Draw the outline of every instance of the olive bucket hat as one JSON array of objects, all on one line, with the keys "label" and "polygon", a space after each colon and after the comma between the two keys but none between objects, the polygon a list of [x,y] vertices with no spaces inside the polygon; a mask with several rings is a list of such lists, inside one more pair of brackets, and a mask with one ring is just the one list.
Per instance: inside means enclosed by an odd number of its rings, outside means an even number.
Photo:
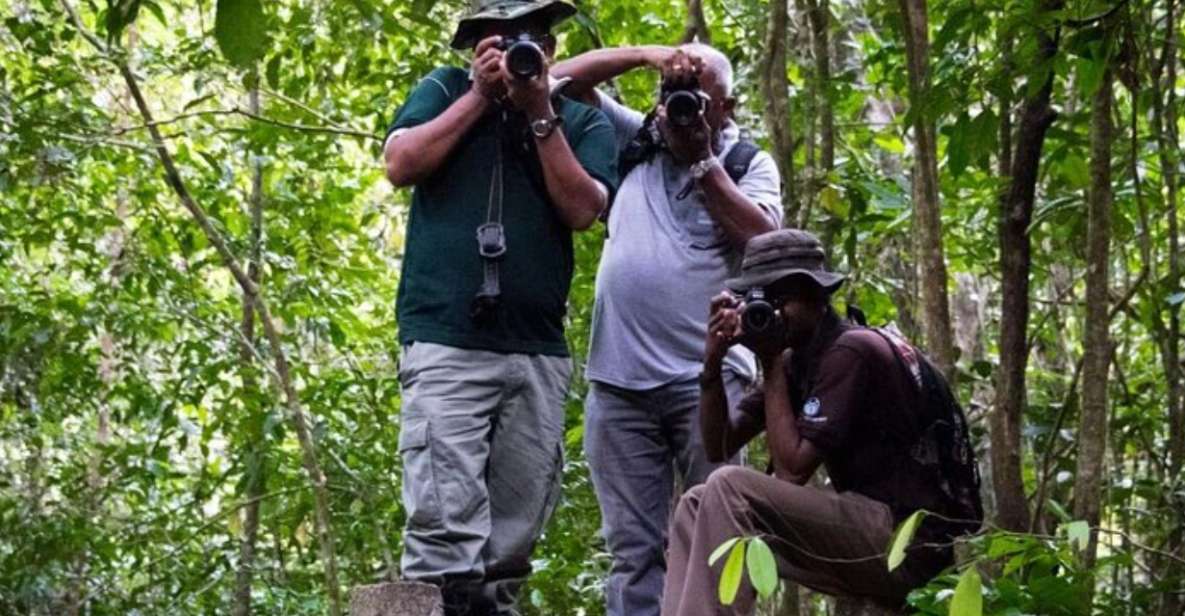
[{"label": "olive bucket hat", "polygon": [[512,21],[531,15],[541,17],[546,20],[549,29],[558,23],[577,13],[577,8],[562,0],[471,0],[468,13],[460,21],[450,45],[456,49],[470,49],[477,43],[481,28],[484,24],[495,21]]},{"label": "olive bucket hat", "polygon": [[826,270],[825,255],[821,242],[811,233],[796,229],[785,229],[764,233],[749,240],[745,247],[740,277],[727,280],[725,285],[733,291],[742,292],[754,287],[765,286],[791,275],[803,275],[812,279],[830,294],[839,288],[845,280],[844,275]]}]

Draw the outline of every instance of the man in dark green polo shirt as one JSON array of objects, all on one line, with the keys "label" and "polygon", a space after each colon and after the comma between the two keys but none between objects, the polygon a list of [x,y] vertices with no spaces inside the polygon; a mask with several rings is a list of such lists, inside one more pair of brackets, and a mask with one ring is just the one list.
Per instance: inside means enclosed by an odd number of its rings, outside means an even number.
[{"label": "man in dark green polo shirt", "polygon": [[609,201],[616,182],[616,144],[613,129],[598,109],[555,95],[546,67],[526,78],[503,37],[527,36],[549,62],[556,46],[549,29],[576,10],[560,0],[479,0],[458,27],[452,47],[475,50],[470,69],[442,66],[417,83],[397,115],[384,148],[388,178],[397,186],[415,185],[397,303],[403,395],[399,449],[403,460],[403,500],[407,515],[402,566],[404,577],[441,586],[448,614],[513,614],[517,590],[530,571],[530,553],[559,496],[566,391],[571,369],[562,325],[574,263],[572,231],[589,228]]}]

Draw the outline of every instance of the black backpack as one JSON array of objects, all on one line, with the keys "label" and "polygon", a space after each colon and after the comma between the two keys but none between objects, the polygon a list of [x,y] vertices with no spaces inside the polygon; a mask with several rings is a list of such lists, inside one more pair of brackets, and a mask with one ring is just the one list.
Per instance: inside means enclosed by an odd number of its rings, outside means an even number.
[{"label": "black backpack", "polygon": [[[943,529],[951,536],[971,534],[979,530],[984,520],[984,511],[980,493],[981,479],[964,411],[951,390],[945,377],[922,352],[893,331],[881,328],[868,328],[882,337],[889,345],[899,365],[915,386],[920,398],[920,413],[912,416],[906,438],[904,462],[932,479],[939,488],[946,511],[934,512],[947,519],[930,520],[932,524]],[[855,320],[864,328],[863,315],[856,309]]]},{"label": "black backpack", "polygon": [[[618,158],[618,171],[619,183],[624,183],[627,177],[637,166],[652,159],[660,149],[655,111],[645,117],[642,126],[631,140],[621,151]],[[721,163],[732,182],[737,183],[746,175],[753,160],[761,150],[756,144],[746,139],[740,139],[731,149]],[[600,219],[605,225],[605,236],[608,237],[608,221],[612,206],[611,202],[602,213]]]}]

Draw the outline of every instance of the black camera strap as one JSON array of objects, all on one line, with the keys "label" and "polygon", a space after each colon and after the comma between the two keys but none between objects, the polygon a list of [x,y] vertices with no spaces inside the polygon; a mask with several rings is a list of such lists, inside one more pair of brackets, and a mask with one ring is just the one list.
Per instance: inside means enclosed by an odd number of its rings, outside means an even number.
[{"label": "black camera strap", "polygon": [[491,174],[486,221],[476,229],[479,256],[483,263],[483,280],[472,302],[470,314],[471,318],[480,324],[487,323],[492,320],[500,302],[499,262],[506,253],[505,231],[502,223],[504,191],[502,123],[499,123],[495,141],[495,160]]}]

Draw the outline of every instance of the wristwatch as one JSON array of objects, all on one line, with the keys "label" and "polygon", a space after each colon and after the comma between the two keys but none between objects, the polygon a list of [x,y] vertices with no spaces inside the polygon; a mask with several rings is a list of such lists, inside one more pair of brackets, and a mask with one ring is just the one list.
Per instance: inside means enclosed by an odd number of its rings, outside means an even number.
[{"label": "wristwatch", "polygon": [[695,163],[690,166],[690,172],[693,179],[697,181],[700,180],[715,167],[720,163],[714,155],[710,155],[705,158]]},{"label": "wristwatch", "polygon": [[535,138],[542,140],[550,136],[557,128],[563,124],[563,117],[557,115],[551,118],[538,119],[530,122],[530,128]]}]

